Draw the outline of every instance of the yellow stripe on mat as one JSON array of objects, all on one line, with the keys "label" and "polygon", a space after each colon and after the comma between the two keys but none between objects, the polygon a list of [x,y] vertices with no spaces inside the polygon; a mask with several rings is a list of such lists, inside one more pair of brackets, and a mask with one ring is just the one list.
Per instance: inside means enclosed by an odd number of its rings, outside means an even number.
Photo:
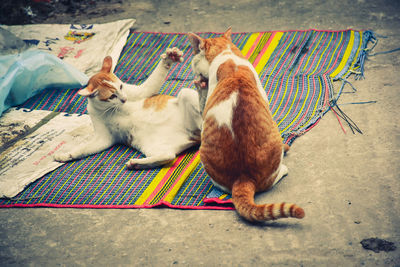
[{"label": "yellow stripe on mat", "polygon": [[219,199],[221,199],[221,200],[228,196],[228,194],[224,194],[220,196]]},{"label": "yellow stripe on mat", "polygon": [[336,69],[330,76],[332,77],[336,77],[344,68],[351,54],[352,48],[353,50],[354,40],[354,32],[352,29],[349,42],[347,47],[340,64],[339,65]]},{"label": "yellow stripe on mat", "polygon": [[198,152],[197,154],[193,160],[192,162],[181,175],[181,176],[178,182],[176,183],[174,187],[168,194],[164,199],[166,201],[170,203],[172,202],[182,185],[187,179],[189,176],[198,165],[200,162],[200,156]]},{"label": "yellow stripe on mat", "polygon": [[269,38],[273,38],[270,43],[267,49],[260,59],[255,69],[257,73],[260,73],[262,69],[263,69],[273,52],[274,51],[283,35],[283,32],[276,32]]},{"label": "yellow stripe on mat", "polygon": [[242,54],[247,57],[247,53],[248,54],[250,50],[253,46],[258,37],[261,33],[253,33],[248,39],[246,43],[242,49]]},{"label": "yellow stripe on mat", "polygon": [[352,63],[351,63],[350,67],[344,76],[345,78],[350,71],[354,71],[356,69],[351,69],[355,67],[356,62],[358,59],[359,54],[362,48],[361,48],[363,41],[363,34],[360,30],[359,32],[360,38],[359,42],[359,46],[358,47]]},{"label": "yellow stripe on mat", "polygon": [[169,164],[162,168],[159,172],[153,179],[153,180],[143,193],[137,200],[134,204],[137,205],[143,205],[150,196],[161,181],[162,181],[166,174],[175,163],[177,161],[177,157],[173,162]]}]

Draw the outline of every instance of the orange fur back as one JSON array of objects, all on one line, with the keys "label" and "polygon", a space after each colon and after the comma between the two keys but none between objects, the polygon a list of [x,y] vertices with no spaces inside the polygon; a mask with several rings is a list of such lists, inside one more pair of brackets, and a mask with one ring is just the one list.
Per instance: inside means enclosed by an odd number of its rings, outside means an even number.
[{"label": "orange fur back", "polygon": [[[287,217],[304,218],[304,210],[293,204],[280,203],[276,204],[255,205],[254,200],[254,193],[270,189],[278,175],[283,151],[287,151],[289,147],[282,144],[282,139],[277,126],[267,105],[258,89],[256,80],[251,69],[244,65],[236,65],[235,60],[228,59],[219,66],[217,73],[217,84],[214,90],[207,100],[203,115],[204,120],[200,152],[201,159],[206,171],[216,183],[232,192],[232,200],[239,214],[250,221],[264,221]],[[226,34],[222,37],[203,40],[202,44],[205,51],[205,56],[210,63],[222,52],[230,48],[233,55],[237,55],[239,51]],[[232,125],[221,124],[211,111],[225,101],[237,93],[237,98],[232,113]]]}]

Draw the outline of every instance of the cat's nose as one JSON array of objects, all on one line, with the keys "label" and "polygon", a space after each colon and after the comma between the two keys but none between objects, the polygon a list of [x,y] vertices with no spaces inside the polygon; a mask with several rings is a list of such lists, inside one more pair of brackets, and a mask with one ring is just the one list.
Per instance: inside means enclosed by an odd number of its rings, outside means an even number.
[{"label": "cat's nose", "polygon": [[128,100],[126,98],[122,98],[119,100],[123,103],[124,103]]}]

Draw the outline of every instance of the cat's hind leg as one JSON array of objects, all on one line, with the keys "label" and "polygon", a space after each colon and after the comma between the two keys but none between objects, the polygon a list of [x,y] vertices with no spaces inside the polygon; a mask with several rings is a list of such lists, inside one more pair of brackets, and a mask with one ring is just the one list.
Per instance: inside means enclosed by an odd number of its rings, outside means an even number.
[{"label": "cat's hind leg", "polygon": [[289,150],[290,147],[286,144],[283,144],[281,158],[281,163],[279,168],[277,171],[277,175],[272,185],[273,186],[274,186],[281,181],[283,177],[284,177],[288,174],[288,170],[287,166],[285,166],[282,162],[284,154],[285,153]]},{"label": "cat's hind leg", "polygon": [[[181,142],[176,142],[175,145],[171,144],[166,146],[160,145],[153,143],[151,147],[147,146],[146,148],[142,148],[145,152],[146,156],[145,158],[135,159],[131,159],[126,163],[127,169],[142,169],[153,168],[162,166],[171,162],[175,159],[177,155],[191,147],[195,146],[199,142],[191,140],[186,137],[186,140],[182,140]],[[183,135],[181,138],[185,138]]]},{"label": "cat's hind leg", "polygon": [[202,122],[202,118],[200,113],[199,102],[199,95],[196,91],[191,89],[186,88],[181,90],[181,91],[178,95],[178,104],[180,112],[183,116],[183,124],[185,129],[188,133],[190,138],[195,139],[199,139],[200,135]]},{"label": "cat's hind leg", "polygon": [[274,186],[282,180],[282,178],[283,178],[288,174],[288,170],[287,166],[286,166],[283,164],[281,164],[277,177],[276,177],[272,186]]},{"label": "cat's hind leg", "polygon": [[158,167],[166,164],[174,160],[176,156],[174,153],[168,153],[166,154],[149,156],[144,158],[136,159],[130,159],[126,164],[127,168],[130,169],[144,169]]}]

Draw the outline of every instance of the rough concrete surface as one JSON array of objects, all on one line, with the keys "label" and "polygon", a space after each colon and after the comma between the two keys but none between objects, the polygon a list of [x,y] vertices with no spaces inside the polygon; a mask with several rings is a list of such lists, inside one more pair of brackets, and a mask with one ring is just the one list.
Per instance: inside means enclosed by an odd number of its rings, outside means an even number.
[{"label": "rough concrete surface", "polygon": [[[368,58],[365,68],[366,79],[352,83],[357,89],[356,94],[344,94],[339,103],[377,100],[374,104],[340,106],[362,129],[363,134],[353,135],[348,127],[345,135],[331,111],[308,133],[295,141],[285,160],[290,174],[272,190],[257,196],[256,202],[287,201],[297,203],[305,209],[306,216],[303,220],[287,219],[260,225],[252,225],[241,220],[234,211],[208,211],[163,209],[119,210],[64,209],[0,209],[0,266],[54,266],[58,265],[75,266],[85,265],[106,266],[118,265],[139,266],[393,266],[400,266],[400,183],[399,178],[400,142],[398,113],[400,105],[400,51]],[[136,30],[158,32],[223,31],[230,25],[235,32],[302,29],[370,29],[389,38],[380,38],[375,53],[400,47],[400,2],[395,0],[321,1],[316,0],[302,1],[243,1],[219,0],[161,1],[122,1],[112,4],[119,12],[99,17],[71,16],[53,16],[44,22],[59,23],[79,22],[84,23],[105,22],[126,18],[137,18]],[[396,250],[375,252],[363,248],[360,241],[374,237],[395,243]]]}]

